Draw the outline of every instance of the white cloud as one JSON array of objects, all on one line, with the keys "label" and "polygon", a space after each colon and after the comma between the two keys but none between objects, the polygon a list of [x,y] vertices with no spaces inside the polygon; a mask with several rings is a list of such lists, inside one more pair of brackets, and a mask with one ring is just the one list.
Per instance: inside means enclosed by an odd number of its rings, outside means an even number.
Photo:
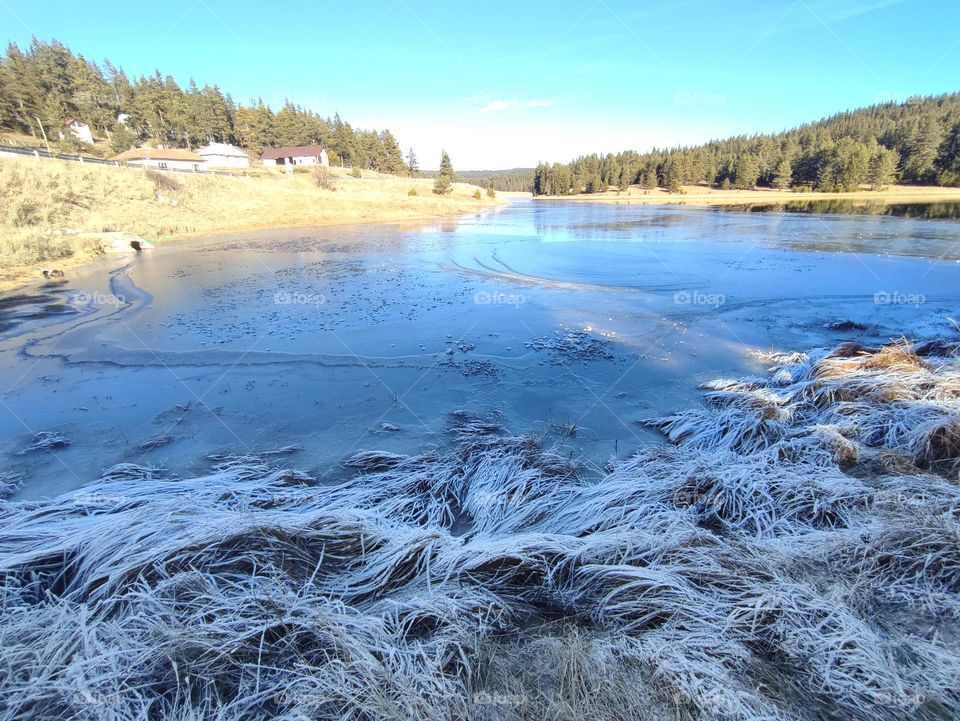
[{"label": "white cloud", "polygon": [[483,107],[475,109],[474,112],[483,113],[503,111],[516,106],[516,101],[495,100],[488,103]]}]

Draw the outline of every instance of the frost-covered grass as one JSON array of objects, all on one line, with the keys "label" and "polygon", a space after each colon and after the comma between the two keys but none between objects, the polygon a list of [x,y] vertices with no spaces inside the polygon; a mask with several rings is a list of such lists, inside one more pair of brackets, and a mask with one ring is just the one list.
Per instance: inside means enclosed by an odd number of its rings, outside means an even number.
[{"label": "frost-covered grass", "polygon": [[596,479],[534,438],[512,436],[491,421],[457,414],[450,451],[409,457],[371,450],[348,459],[353,479],[333,487],[275,465],[275,457],[219,457],[208,476],[173,480],[160,469],[121,465],[79,491],[55,500],[0,505],[0,716],[21,719],[784,719],[945,720],[960,717],[960,654],[957,643],[960,584],[960,489],[957,484],[958,363],[954,346],[932,343],[922,347],[853,348],[776,358],[770,378],[711,382],[708,408],[677,413],[659,424],[675,443],[644,447]]}]

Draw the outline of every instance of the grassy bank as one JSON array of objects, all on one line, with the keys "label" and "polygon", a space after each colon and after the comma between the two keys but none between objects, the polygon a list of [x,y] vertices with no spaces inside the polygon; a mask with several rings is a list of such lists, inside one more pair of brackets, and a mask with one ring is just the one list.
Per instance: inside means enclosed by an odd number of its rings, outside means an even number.
[{"label": "grassy bank", "polygon": [[953,341],[765,356],[773,366],[768,377],[710,382],[708,404],[655,422],[672,443],[654,444],[609,465],[600,479],[536,437],[513,437],[495,423],[459,410],[451,419],[452,448],[409,457],[378,451],[361,452],[344,463],[356,477],[334,486],[278,466],[276,455],[213,457],[209,475],[171,479],[164,470],[123,463],[76,492],[48,501],[0,504],[0,658],[3,719],[77,718],[382,719],[437,721],[441,719],[718,721],[770,719],[876,721],[946,721],[960,714],[960,659],[956,651],[960,582],[958,347]]},{"label": "grassy bank", "polygon": [[960,201],[960,188],[932,186],[891,186],[881,191],[862,190],[855,192],[797,192],[764,188],[749,190],[728,189],[724,190],[700,185],[684,186],[683,193],[670,193],[662,188],[647,190],[637,186],[632,186],[626,190],[612,189],[602,193],[561,196],[538,196],[538,199],[572,201],[635,204],[683,204],[709,206],[729,205],[778,204],[830,200],[843,200],[861,203],[920,203],[927,202]]},{"label": "grassy bank", "polygon": [[62,268],[86,261],[102,252],[97,242],[77,237],[77,232],[125,231],[156,241],[191,235],[265,227],[411,220],[469,212],[501,202],[481,193],[481,200],[474,199],[475,186],[457,183],[449,196],[433,195],[431,180],[405,178],[365,172],[362,179],[350,177],[346,169],[332,169],[333,190],[320,189],[309,171],[289,177],[277,172],[261,171],[242,177],[150,171],[47,160],[0,158],[0,290],[19,286],[37,277],[40,265],[47,263]]}]

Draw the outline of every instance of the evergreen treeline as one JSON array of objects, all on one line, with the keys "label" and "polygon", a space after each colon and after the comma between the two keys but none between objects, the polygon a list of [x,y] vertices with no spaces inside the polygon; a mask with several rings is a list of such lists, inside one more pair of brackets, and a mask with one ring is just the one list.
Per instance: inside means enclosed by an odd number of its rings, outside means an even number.
[{"label": "evergreen treeline", "polygon": [[[172,76],[163,76],[158,69],[153,75],[131,79],[124,71],[105,60],[102,66],[77,54],[56,40],[48,43],[34,39],[26,52],[11,43],[0,58],[0,129],[12,130],[57,142],[67,117],[88,124],[96,137],[108,139],[113,150],[119,152],[146,141],[181,147],[197,147],[212,141],[233,143],[258,156],[265,147],[323,144],[331,151],[331,161],[384,172],[403,173],[408,171],[401,149],[390,131],[356,130],[336,115],[331,119],[288,103],[276,113],[259,100],[248,105],[239,104],[215,85],[199,88],[192,80],[184,90]],[[68,132],[65,137],[67,143],[76,142]],[[120,114],[128,116],[123,124],[117,120]]]},{"label": "evergreen treeline", "polygon": [[838,114],[826,119],[777,134],[741,136],[691,147],[581,157],[568,164],[540,164],[534,172],[533,193],[553,195],[602,192],[610,188],[638,184],[646,188],[663,187],[678,193],[684,184],[705,184],[725,188],[752,188],[756,186],[831,191],[851,191],[866,183],[878,190],[890,183],[960,185],[960,93],[923,98],[913,98],[901,104],[888,103]]},{"label": "evergreen treeline", "polygon": [[514,192],[531,192],[534,184],[534,168],[515,168],[510,170],[490,171],[485,170],[473,171],[461,171],[459,175],[461,179],[485,188],[492,188],[497,191]]}]

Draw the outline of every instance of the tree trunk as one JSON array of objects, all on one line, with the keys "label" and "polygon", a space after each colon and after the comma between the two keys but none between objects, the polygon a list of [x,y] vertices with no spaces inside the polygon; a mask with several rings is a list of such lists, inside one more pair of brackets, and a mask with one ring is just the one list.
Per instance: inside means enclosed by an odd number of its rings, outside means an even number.
[{"label": "tree trunk", "polygon": [[48,139],[42,124],[40,118],[35,116],[36,121],[40,129],[48,153],[51,152]]}]

